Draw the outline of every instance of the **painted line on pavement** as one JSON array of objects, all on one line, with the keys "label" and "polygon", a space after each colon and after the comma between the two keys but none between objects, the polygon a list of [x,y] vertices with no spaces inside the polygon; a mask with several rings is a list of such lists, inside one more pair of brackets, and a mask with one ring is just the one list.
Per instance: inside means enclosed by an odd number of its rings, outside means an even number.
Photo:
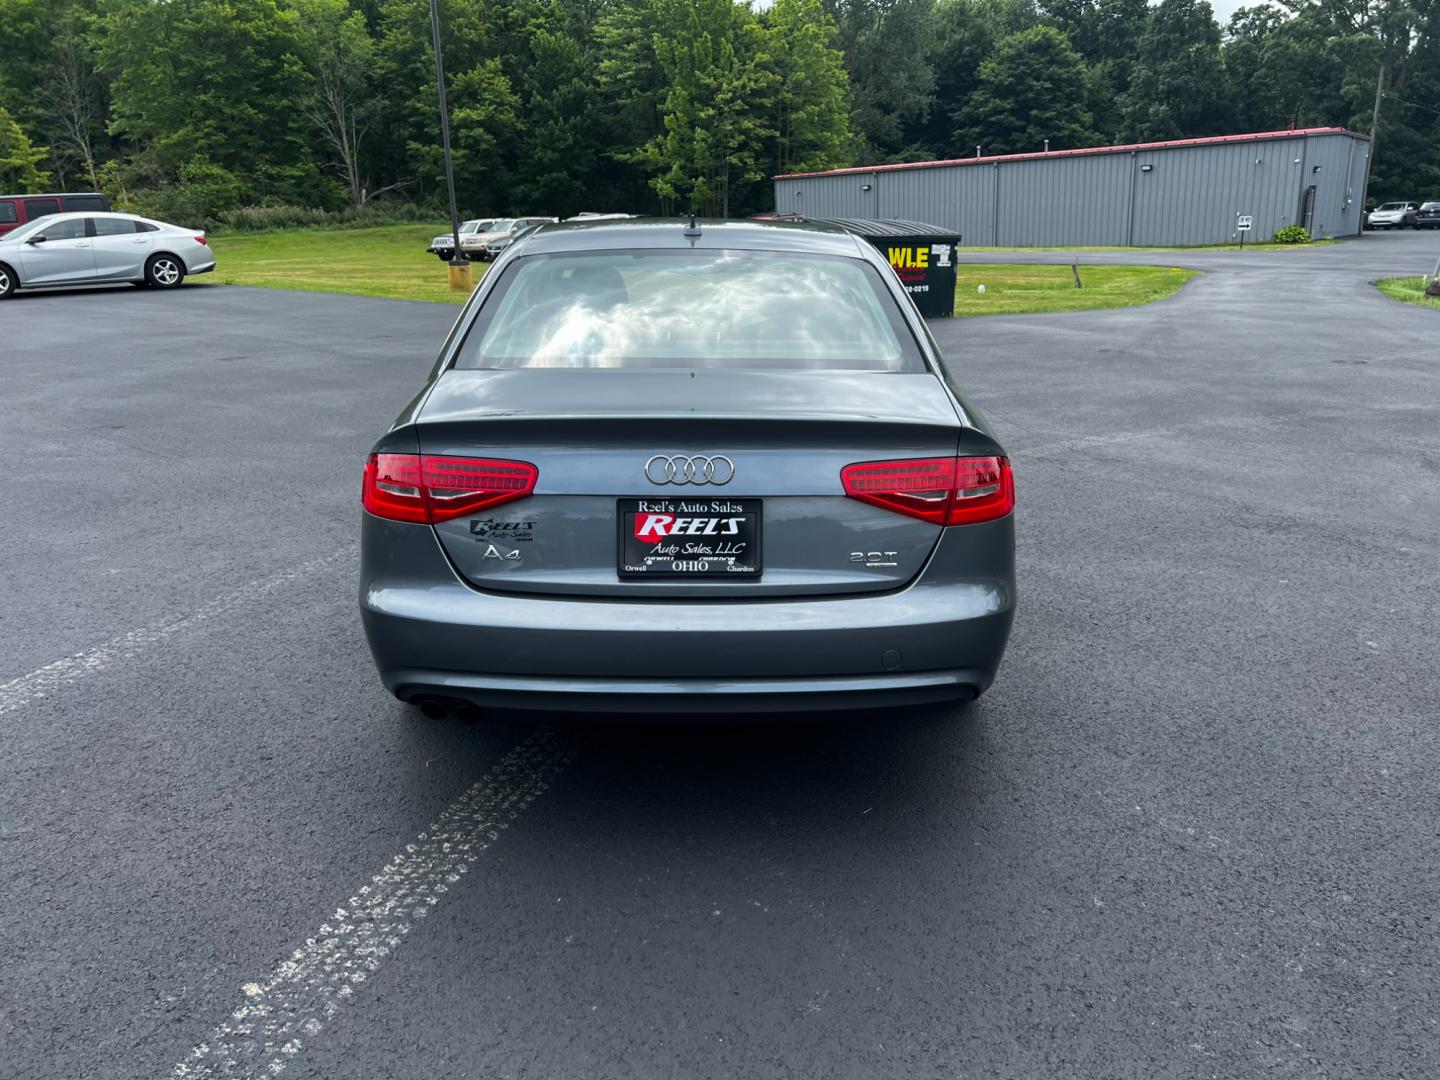
[{"label": "painted line on pavement", "polygon": [[283,1072],[355,992],[381,965],[509,824],[537,798],[578,753],[579,745],[562,741],[554,732],[542,730],[519,743],[335,912],[263,980],[242,985],[243,1003],[173,1070],[175,1080],[272,1077]]},{"label": "painted line on pavement", "polygon": [[62,658],[34,671],[0,684],[0,716],[50,695],[74,682],[99,672],[161,644],[174,636],[256,600],[285,585],[310,575],[343,558],[350,557],[351,552],[341,552],[322,558],[308,561],[276,575],[251,582],[216,598],[180,618],[127,632],[90,649]]}]

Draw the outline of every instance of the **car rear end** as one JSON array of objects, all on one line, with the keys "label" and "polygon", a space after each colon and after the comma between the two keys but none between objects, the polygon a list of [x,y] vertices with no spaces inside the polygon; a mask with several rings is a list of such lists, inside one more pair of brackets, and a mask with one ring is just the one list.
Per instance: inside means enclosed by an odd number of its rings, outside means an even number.
[{"label": "car rear end", "polygon": [[369,640],[386,687],[407,701],[449,697],[479,704],[635,709],[821,708],[971,698],[990,685],[1004,649],[1014,608],[1013,480],[1003,451],[977,416],[948,390],[930,354],[931,343],[887,265],[844,235],[826,239],[823,253],[767,251],[766,227],[751,226],[697,249],[565,251],[563,238],[531,255],[531,240],[501,262],[467,311],[432,384],[374,449],[365,476],[361,607]]},{"label": "car rear end", "polygon": [[1440,228],[1440,201],[1430,201],[1421,205],[1417,212],[1416,219],[1417,228]]},{"label": "car rear end", "polygon": [[205,231],[165,225],[153,241],[155,250],[171,251],[185,262],[185,272],[187,276],[212,272],[216,266],[215,252],[209,245]]}]

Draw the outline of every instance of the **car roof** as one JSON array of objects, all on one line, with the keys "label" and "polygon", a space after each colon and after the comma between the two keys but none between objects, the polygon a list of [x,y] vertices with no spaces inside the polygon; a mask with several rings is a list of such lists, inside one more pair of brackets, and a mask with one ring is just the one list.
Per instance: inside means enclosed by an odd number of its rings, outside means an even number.
[{"label": "car roof", "polygon": [[100,217],[145,222],[163,230],[176,230],[180,228],[169,223],[136,215],[128,212],[90,210],[92,211],[66,211],[42,216],[20,224],[19,229],[0,238],[7,238],[22,230],[28,230],[33,226],[47,227],[61,221]]},{"label": "car roof", "polygon": [[65,211],[36,218],[26,224],[41,221],[56,221],[92,217],[116,217],[134,220],[150,220],[131,213],[122,211],[90,210],[81,210],[79,211]]},{"label": "car roof", "polygon": [[699,238],[685,235],[689,219],[675,218],[581,221],[545,225],[524,239],[525,254],[636,248],[656,249],[693,247],[793,251],[856,257],[862,250],[857,238],[837,226],[804,222],[782,221],[761,222],[699,219],[696,223],[700,230]]},{"label": "car roof", "polygon": [[11,199],[49,198],[80,197],[105,197],[101,192],[46,192],[44,193],[32,193],[0,194],[0,198]]}]

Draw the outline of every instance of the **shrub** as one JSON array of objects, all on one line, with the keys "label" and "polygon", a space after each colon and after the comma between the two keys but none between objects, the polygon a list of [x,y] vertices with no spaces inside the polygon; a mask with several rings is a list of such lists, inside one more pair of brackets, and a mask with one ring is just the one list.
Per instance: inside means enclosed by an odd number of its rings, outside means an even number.
[{"label": "shrub", "polygon": [[349,207],[335,212],[308,207],[285,205],[247,206],[217,214],[215,225],[223,231],[250,232],[307,227],[354,228],[437,220],[437,213],[432,209],[409,203],[375,203],[362,207]]},{"label": "shrub", "polygon": [[1272,242],[1279,244],[1303,244],[1310,243],[1312,238],[1307,229],[1299,225],[1290,225],[1277,230],[1272,238]]},{"label": "shrub", "polygon": [[229,170],[198,157],[180,166],[178,181],[160,183],[128,191],[128,197],[117,200],[122,209],[185,227],[208,228],[218,219],[218,215],[239,205],[244,187],[243,181]]}]

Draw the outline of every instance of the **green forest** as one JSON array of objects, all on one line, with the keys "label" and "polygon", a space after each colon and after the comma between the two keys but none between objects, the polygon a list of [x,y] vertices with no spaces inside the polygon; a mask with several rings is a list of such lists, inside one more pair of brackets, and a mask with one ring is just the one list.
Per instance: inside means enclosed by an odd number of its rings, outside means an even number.
[{"label": "green forest", "polygon": [[[790,171],[1043,149],[1327,125],[1369,131],[1378,84],[1383,96],[1372,197],[1440,199],[1440,0],[1296,0],[1241,9],[1222,27],[1205,0],[779,0],[767,5],[721,0],[441,0],[442,34],[460,203],[465,213],[698,212],[735,216],[771,207],[770,175]],[[428,0],[0,0],[0,192],[99,189],[138,212],[193,223],[318,221],[434,211],[445,199]]]}]

